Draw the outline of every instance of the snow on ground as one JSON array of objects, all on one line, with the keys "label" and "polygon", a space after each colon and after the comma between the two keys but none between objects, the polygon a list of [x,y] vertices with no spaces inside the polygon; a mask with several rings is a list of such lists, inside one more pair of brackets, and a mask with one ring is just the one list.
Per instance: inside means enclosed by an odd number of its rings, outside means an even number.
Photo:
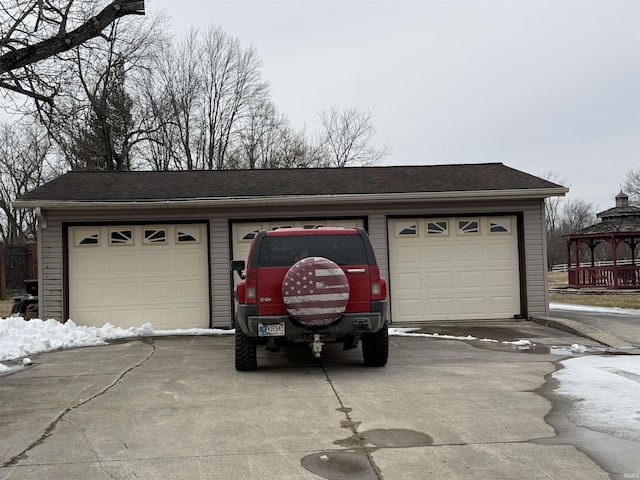
[{"label": "snow on ground", "polygon": [[608,313],[640,316],[640,310],[636,309],[625,309],[617,307],[602,307],[583,305],[566,304],[556,303],[550,303],[549,306],[552,310],[556,309],[559,310],[594,313]]},{"label": "snow on ground", "polygon": [[640,441],[640,412],[637,401],[640,397],[640,355],[605,356],[599,355],[568,359],[561,362],[564,368],[557,371],[552,376],[561,383],[554,392],[574,401],[570,419],[574,424],[627,440]]},{"label": "snow on ground", "polygon": [[[191,335],[212,335],[233,334],[234,330],[203,329],[154,330],[151,324],[147,323],[139,327],[133,327],[126,329],[115,327],[108,323],[99,328],[95,327],[79,326],[70,320],[64,323],[53,320],[46,320],[34,319],[27,321],[19,317],[11,317],[4,319],[0,319],[0,362],[22,358],[44,352],[73,348],[103,345],[110,340],[148,336]],[[0,363],[0,373],[5,373],[13,369],[4,364]]]},{"label": "snow on ground", "polygon": [[[579,425],[629,440],[640,441],[640,412],[637,407],[640,396],[640,355],[586,355],[562,361],[563,368],[552,374],[561,383],[555,392],[575,402],[571,420]],[[214,335],[233,334],[235,330],[200,329],[154,330],[151,324],[123,329],[107,324],[100,328],[79,326],[72,321],[61,323],[55,320],[34,320],[26,321],[21,318],[0,319],[0,362],[13,361],[11,367],[0,363],[0,374],[26,367],[33,362],[28,357],[42,352],[106,344],[110,340],[148,336],[189,335]],[[499,342],[488,338],[480,339],[469,335],[465,336],[413,333],[417,329],[405,328],[390,328],[390,335],[468,341]],[[512,342],[500,342],[522,348],[535,345],[526,338]],[[580,354],[589,353],[585,347],[574,343],[566,352]],[[599,308],[561,305],[557,307],[586,311],[603,311]],[[617,313],[639,315],[639,310],[605,309]]]}]

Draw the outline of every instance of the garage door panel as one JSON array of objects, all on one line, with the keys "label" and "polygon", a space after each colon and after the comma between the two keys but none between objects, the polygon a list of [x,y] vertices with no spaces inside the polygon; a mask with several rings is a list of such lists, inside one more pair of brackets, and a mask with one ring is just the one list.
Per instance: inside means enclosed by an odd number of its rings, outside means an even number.
[{"label": "garage door panel", "polygon": [[143,296],[144,301],[160,301],[165,302],[167,298],[171,298],[174,296],[172,292],[172,282],[166,281],[157,281],[153,282],[147,281],[142,284],[144,298]]},{"label": "garage door panel", "polygon": [[191,299],[199,297],[203,295],[206,289],[206,285],[202,281],[196,280],[176,280],[176,292],[178,296],[184,299]]},{"label": "garage door panel", "polygon": [[197,328],[199,324],[199,320],[205,313],[202,307],[182,307],[177,309],[177,315],[178,321],[182,328]]},{"label": "garage door panel", "polygon": [[466,297],[458,299],[458,311],[462,318],[468,318],[468,316],[476,316],[476,318],[482,318],[486,315],[485,310],[485,297]]},{"label": "garage door panel", "polygon": [[102,256],[95,254],[97,255],[83,255],[78,257],[76,262],[73,266],[73,272],[80,275],[87,276],[92,276],[97,277],[103,275],[103,267]]},{"label": "garage door panel", "polygon": [[[102,326],[106,321],[121,327],[139,326],[145,323],[151,323],[155,329],[200,327],[206,329],[209,325],[209,274],[208,245],[205,234],[206,226],[202,224],[140,226],[109,226],[79,229],[80,233],[75,231],[76,227],[70,227],[69,244],[69,316],[80,325]],[[189,313],[189,327],[181,325],[178,316],[179,308],[186,308]],[[114,241],[113,232],[119,232]]]},{"label": "garage door panel", "polygon": [[99,283],[84,283],[77,285],[74,289],[75,297],[80,305],[103,305],[105,302],[104,294],[106,293],[103,285]]},{"label": "garage door panel", "polygon": [[[170,257],[165,253],[155,252],[153,253],[144,253],[141,259],[141,274],[167,274],[171,271],[170,266]],[[160,247],[159,245],[155,245],[152,247],[142,247],[145,248],[152,248],[156,249]]]},{"label": "garage door panel", "polygon": [[81,318],[81,321],[75,321],[78,325],[97,327],[102,327],[106,322],[104,312],[93,309],[77,309],[77,318]]},{"label": "garage door panel", "polygon": [[130,275],[136,273],[136,256],[134,252],[127,254],[110,255],[107,260],[108,266],[108,272],[111,274],[115,274]]},{"label": "garage door panel", "polygon": [[394,277],[400,289],[406,292],[417,291],[421,290],[421,272],[405,272],[407,273],[398,274]]},{"label": "garage door panel", "polygon": [[127,319],[136,318],[137,314],[137,309],[135,306],[131,308],[118,308],[110,310],[108,320],[112,325],[118,326],[122,323],[123,319]]},{"label": "garage door panel", "polygon": [[[389,219],[388,230],[390,273],[391,314],[393,322],[436,320],[509,318],[520,312],[520,285],[518,241],[516,231],[517,220],[515,216],[495,216],[491,217],[463,218],[451,217],[432,219]],[[420,273],[422,277],[420,288],[416,288],[415,283]],[[414,254],[417,247],[423,255]],[[416,308],[419,302],[423,308]],[[414,305],[410,310],[406,305]]]},{"label": "garage door panel", "polygon": [[452,318],[454,311],[454,302],[452,298],[448,297],[449,298],[430,298],[427,303],[428,305],[428,310],[429,314],[435,318],[439,319],[443,319]]},{"label": "garage door panel", "polygon": [[191,253],[177,254],[175,258],[176,262],[175,271],[180,273],[185,272],[202,271],[206,268],[206,264],[203,265],[201,255],[197,252],[193,252]]},{"label": "garage door panel", "polygon": [[492,311],[500,312],[505,315],[510,316],[514,314],[516,305],[516,299],[513,297],[491,297],[490,302]]},{"label": "garage door panel", "polygon": [[413,246],[406,246],[398,248],[397,255],[397,259],[398,265],[412,265],[420,262],[421,255],[420,254],[420,249],[418,245]]},{"label": "garage door panel", "polygon": [[489,271],[487,276],[488,280],[488,285],[493,288],[500,287],[508,287],[514,283],[518,279],[514,278],[514,273],[512,269],[508,270],[493,270]]},{"label": "garage door panel", "polygon": [[134,303],[139,300],[136,294],[137,284],[133,282],[116,282],[109,285],[109,297],[110,303],[114,304],[123,303]]},{"label": "garage door panel", "polygon": [[[438,246],[428,246],[425,248],[427,261],[436,264],[441,262],[444,263],[450,263],[453,257],[452,250],[450,245],[440,245]],[[413,262],[420,262],[420,258],[415,258]]]},{"label": "garage door panel", "polygon": [[[143,310],[144,323],[149,323],[153,325],[154,329],[173,329],[177,328],[178,322],[172,309],[168,307],[162,308],[148,308],[148,307]],[[188,326],[183,328],[189,328]]]},{"label": "garage door panel", "polygon": [[493,261],[504,261],[510,263],[517,261],[517,257],[515,253],[509,244],[502,243],[497,245],[488,245],[488,258]]},{"label": "garage door panel", "polygon": [[407,299],[399,299],[398,304],[399,315],[409,320],[413,320],[418,321],[424,318],[424,314],[422,306],[422,299],[415,299],[409,298]]},{"label": "garage door panel", "polygon": [[[453,285],[453,274],[449,271],[443,272],[427,272],[427,283],[428,289],[432,291],[436,291],[439,289],[451,289]],[[422,290],[421,293],[425,293]]]},{"label": "garage door panel", "polygon": [[457,272],[456,278],[457,280],[457,286],[461,289],[467,290],[474,289],[480,289],[484,288],[484,271],[480,270],[470,271],[468,270],[466,271]]},{"label": "garage door panel", "polygon": [[483,248],[481,244],[463,244],[455,247],[455,258],[460,262],[483,263],[484,259]]}]

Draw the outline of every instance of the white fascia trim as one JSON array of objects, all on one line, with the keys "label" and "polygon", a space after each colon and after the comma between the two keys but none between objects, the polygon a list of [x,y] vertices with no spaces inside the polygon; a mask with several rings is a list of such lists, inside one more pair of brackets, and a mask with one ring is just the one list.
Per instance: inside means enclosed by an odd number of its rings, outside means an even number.
[{"label": "white fascia trim", "polygon": [[40,208],[50,210],[94,210],[98,209],[165,208],[223,207],[295,205],[318,204],[343,204],[400,203],[415,201],[490,200],[490,199],[505,200],[539,199],[558,196],[564,196],[570,190],[562,188],[526,189],[472,191],[426,192],[367,194],[306,195],[286,196],[259,196],[181,199],[126,201],[85,201],[17,200],[13,202],[14,207],[20,209]]}]

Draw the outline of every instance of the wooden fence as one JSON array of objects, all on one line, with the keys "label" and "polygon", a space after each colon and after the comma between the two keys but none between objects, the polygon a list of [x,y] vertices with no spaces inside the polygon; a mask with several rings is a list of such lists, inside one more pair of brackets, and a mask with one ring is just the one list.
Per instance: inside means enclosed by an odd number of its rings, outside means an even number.
[{"label": "wooden fence", "polygon": [[25,280],[34,279],[38,279],[38,274],[37,243],[30,243],[22,245],[5,245],[0,241],[0,300],[6,299],[8,294],[25,291]]}]

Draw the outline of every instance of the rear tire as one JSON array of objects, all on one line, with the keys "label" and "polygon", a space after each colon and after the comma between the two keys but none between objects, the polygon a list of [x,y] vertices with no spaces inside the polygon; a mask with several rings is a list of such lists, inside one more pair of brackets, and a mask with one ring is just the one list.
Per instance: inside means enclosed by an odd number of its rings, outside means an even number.
[{"label": "rear tire", "polygon": [[362,339],[362,347],[364,362],[365,366],[372,367],[381,367],[386,365],[388,360],[389,345],[388,330],[386,322],[382,329],[374,333],[363,334]]},{"label": "rear tire", "polygon": [[240,326],[236,323],[235,342],[235,367],[237,371],[248,371],[257,369],[256,346],[256,340],[245,334],[242,330]]}]

